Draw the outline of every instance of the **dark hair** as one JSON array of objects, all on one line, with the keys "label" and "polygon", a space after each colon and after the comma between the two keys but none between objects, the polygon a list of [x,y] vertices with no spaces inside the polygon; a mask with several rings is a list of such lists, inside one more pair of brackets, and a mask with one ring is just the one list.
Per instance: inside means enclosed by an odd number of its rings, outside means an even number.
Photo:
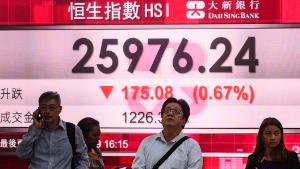
[{"label": "dark hair", "polygon": [[99,126],[99,121],[96,120],[90,117],[87,117],[82,119],[77,123],[79,124],[77,124],[82,131],[84,137],[86,137],[92,129],[95,126]]},{"label": "dark hair", "polygon": [[179,99],[177,100],[176,98],[170,97],[172,98],[168,98],[163,104],[161,110],[161,118],[162,116],[166,106],[170,103],[178,103],[181,107],[182,111],[184,115],[185,123],[187,122],[190,115],[190,108],[188,104],[185,100],[181,99]]},{"label": "dark hair", "polygon": [[41,95],[39,98],[39,104],[41,104],[43,102],[47,101],[51,99],[55,99],[60,107],[61,103],[61,100],[60,95],[56,92],[52,91],[48,91],[46,92],[45,92],[42,94]]},{"label": "dark hair", "polygon": [[270,155],[273,161],[281,162],[287,159],[288,150],[286,148],[284,143],[283,134],[283,129],[282,125],[278,119],[271,117],[267,117],[269,118],[264,119],[260,126],[256,141],[256,145],[254,153],[258,154],[261,158],[262,157],[264,156],[265,148],[263,140],[263,133],[266,127],[270,125],[271,125],[275,126],[279,128],[281,132],[281,140],[279,144],[276,148],[272,150]]}]

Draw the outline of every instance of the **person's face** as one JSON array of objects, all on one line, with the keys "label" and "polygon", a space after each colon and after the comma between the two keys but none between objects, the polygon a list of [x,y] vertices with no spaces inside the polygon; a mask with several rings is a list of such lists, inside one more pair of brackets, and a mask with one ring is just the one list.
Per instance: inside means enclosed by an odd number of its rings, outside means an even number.
[{"label": "person's face", "polygon": [[91,130],[86,137],[85,140],[88,147],[96,147],[96,146],[98,143],[99,138],[101,133],[100,126],[93,126]]},{"label": "person's face", "polygon": [[162,117],[162,123],[163,127],[167,127],[167,126],[171,127],[182,128],[185,124],[184,114],[183,113],[180,104],[176,103],[170,103],[168,104],[167,104],[163,112]]},{"label": "person's face", "polygon": [[59,119],[59,115],[62,109],[62,108],[58,103],[56,99],[50,99],[47,101],[41,102],[39,106],[39,109],[41,112],[43,119],[46,124],[53,124],[57,123]]},{"label": "person's face", "polygon": [[282,134],[280,130],[281,129],[276,126],[272,125],[268,125],[264,130],[263,133],[262,138],[263,136],[263,141],[266,148],[268,148],[272,149],[278,146],[281,141]]}]

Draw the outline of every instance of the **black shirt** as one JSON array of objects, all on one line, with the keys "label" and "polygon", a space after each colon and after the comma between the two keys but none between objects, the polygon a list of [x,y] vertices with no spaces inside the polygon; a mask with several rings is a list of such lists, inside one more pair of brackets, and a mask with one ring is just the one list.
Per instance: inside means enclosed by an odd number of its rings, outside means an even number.
[{"label": "black shirt", "polygon": [[[273,169],[300,169],[300,165],[298,157],[296,153],[289,150],[287,160],[284,161],[279,163],[280,162],[271,162],[274,164],[272,164],[275,168]],[[265,169],[261,167],[263,167],[263,164],[262,157],[257,154],[254,153],[250,155],[249,154],[247,162],[246,169]]]}]

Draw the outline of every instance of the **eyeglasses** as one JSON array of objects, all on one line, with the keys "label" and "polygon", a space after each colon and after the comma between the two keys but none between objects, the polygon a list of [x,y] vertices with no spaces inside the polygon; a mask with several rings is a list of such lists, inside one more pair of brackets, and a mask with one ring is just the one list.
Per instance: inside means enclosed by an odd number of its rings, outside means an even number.
[{"label": "eyeglasses", "polygon": [[170,108],[168,107],[166,108],[165,108],[164,112],[167,113],[173,112],[175,115],[179,115],[182,111],[182,110],[174,108]]},{"label": "eyeglasses", "polygon": [[43,105],[39,106],[39,109],[42,111],[47,111],[48,110],[52,111],[57,109],[58,105],[52,104],[48,105]]}]

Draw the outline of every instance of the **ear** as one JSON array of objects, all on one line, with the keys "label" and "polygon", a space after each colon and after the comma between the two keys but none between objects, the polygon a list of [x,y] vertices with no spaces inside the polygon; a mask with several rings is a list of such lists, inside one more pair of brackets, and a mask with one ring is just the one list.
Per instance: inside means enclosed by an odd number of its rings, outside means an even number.
[{"label": "ear", "polygon": [[183,120],[182,125],[185,126],[186,122],[186,120],[184,116],[183,115],[182,120]]},{"label": "ear", "polygon": [[59,106],[59,112],[60,114],[62,110],[62,106]]},{"label": "ear", "polygon": [[186,122],[185,124],[185,119],[183,119],[183,123],[181,124],[182,128],[183,129],[184,129]]},{"label": "ear", "polygon": [[164,120],[163,119],[163,114],[161,112],[161,122],[162,124]]}]

